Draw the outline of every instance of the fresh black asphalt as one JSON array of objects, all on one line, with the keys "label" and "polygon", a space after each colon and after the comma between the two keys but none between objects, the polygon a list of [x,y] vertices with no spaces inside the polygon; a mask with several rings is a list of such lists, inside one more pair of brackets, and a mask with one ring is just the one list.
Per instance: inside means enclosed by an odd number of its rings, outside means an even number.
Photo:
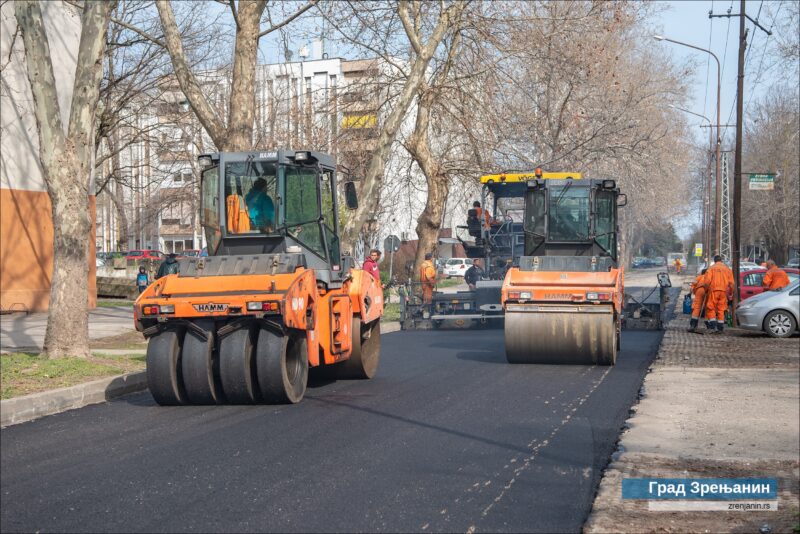
[{"label": "fresh black asphalt", "polygon": [[590,510],[599,480],[660,340],[661,332],[624,332],[616,367],[515,365],[505,363],[502,330],[403,332],[384,334],[380,370],[372,381],[343,381],[313,384],[301,404],[290,406],[158,407],[147,392],[2,429],[0,482],[0,530],[5,533],[24,531],[117,532],[203,532],[232,531],[329,532],[333,531],[422,532],[512,531],[579,532]]}]

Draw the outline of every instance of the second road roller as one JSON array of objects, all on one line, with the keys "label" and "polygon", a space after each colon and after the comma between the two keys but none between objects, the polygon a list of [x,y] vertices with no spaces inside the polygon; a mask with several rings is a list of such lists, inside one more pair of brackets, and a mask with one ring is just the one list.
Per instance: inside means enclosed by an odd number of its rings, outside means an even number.
[{"label": "second road roller", "polygon": [[523,229],[525,233],[524,255],[519,259],[519,265],[509,269],[503,282],[502,301],[505,312],[505,347],[507,360],[511,363],[530,363],[614,365],[620,344],[621,315],[624,297],[624,273],[618,262],[618,242],[617,209],[628,202],[613,179],[584,179],[580,173],[543,173],[538,168],[527,183]]}]

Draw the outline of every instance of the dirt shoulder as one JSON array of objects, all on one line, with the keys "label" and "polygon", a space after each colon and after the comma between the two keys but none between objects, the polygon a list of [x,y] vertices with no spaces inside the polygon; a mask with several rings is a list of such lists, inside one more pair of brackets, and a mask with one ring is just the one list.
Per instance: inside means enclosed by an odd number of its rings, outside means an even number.
[{"label": "dirt shoulder", "polygon": [[[591,514],[584,527],[585,532],[796,532],[800,521],[800,338],[775,339],[729,328],[722,337],[687,333],[688,317],[681,314],[669,323],[658,355],[644,383],[642,399],[635,407],[621,437],[619,447],[603,477]],[[774,478],[778,480],[779,496],[778,510],[769,512],[737,511],[676,512],[650,511],[646,500],[621,499],[622,479],[636,478]]]}]

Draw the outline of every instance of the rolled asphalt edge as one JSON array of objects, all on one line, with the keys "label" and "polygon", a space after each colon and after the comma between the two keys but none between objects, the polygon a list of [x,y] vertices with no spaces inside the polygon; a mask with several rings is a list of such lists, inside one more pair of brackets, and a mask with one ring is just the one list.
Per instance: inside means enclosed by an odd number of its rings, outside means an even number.
[{"label": "rolled asphalt edge", "polygon": [[[31,394],[0,401],[0,428],[34,420],[44,416],[57,414],[66,411],[103,402],[132,393],[136,393],[147,389],[146,371],[137,372],[100,379],[68,387]],[[399,322],[381,323],[381,333],[386,334],[401,330]]]}]

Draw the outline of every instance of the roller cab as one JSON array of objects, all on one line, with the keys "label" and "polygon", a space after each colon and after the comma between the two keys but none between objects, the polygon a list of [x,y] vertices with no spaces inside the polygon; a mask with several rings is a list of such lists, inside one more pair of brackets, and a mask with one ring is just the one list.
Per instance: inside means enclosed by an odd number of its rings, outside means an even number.
[{"label": "roller cab", "polygon": [[505,314],[505,343],[507,360],[512,363],[538,363],[614,365],[619,347],[620,319],[623,301],[623,273],[617,263],[617,206],[626,202],[613,180],[587,180],[571,178],[545,180],[538,177],[528,181],[525,199],[525,255],[521,257],[518,265],[508,270],[503,283],[501,298]]}]

